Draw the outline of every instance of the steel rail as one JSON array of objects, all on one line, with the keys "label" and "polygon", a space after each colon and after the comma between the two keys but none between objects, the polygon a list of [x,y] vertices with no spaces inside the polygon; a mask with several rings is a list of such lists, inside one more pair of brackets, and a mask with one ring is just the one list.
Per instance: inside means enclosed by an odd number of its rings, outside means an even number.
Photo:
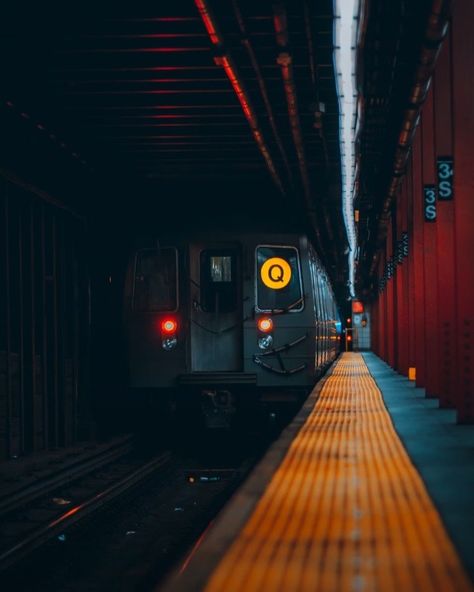
[{"label": "steel rail", "polygon": [[3,499],[0,499],[0,516],[1,516],[61,486],[69,483],[73,480],[80,478],[110,462],[115,460],[128,453],[132,447],[132,436],[130,435],[117,442],[115,442],[104,450],[96,451],[87,458],[79,459],[59,472],[55,473],[51,476],[29,485],[20,490],[8,492]]},{"label": "steel rail", "polygon": [[0,570],[7,568],[38,547],[55,536],[61,534],[72,525],[109,503],[159,469],[164,467],[169,461],[171,455],[166,451],[125,477],[83,502],[74,506],[64,513],[31,533],[11,547],[0,554]]}]

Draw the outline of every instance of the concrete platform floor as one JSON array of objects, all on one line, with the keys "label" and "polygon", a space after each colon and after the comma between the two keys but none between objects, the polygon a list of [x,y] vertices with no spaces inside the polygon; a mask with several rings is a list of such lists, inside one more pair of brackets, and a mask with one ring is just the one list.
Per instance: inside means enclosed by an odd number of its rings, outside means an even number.
[{"label": "concrete platform floor", "polygon": [[474,425],[457,425],[455,410],[440,409],[438,399],[426,398],[424,389],[415,387],[414,383],[397,373],[373,353],[362,353],[365,361],[380,390],[397,432],[422,478],[441,516],[447,530],[467,570],[474,580]]}]

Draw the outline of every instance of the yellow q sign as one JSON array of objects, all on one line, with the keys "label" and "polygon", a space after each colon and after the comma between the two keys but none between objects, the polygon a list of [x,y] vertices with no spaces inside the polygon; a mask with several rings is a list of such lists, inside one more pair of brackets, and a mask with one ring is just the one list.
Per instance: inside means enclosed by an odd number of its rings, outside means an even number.
[{"label": "yellow q sign", "polygon": [[291,268],[288,262],[281,258],[274,257],[266,260],[262,266],[260,274],[263,282],[268,288],[278,290],[287,286],[291,279],[292,273]]}]

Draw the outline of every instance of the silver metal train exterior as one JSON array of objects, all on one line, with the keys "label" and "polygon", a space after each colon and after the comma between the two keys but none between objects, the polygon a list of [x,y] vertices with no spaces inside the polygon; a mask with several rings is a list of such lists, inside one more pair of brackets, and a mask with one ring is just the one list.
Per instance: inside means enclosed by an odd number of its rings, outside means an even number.
[{"label": "silver metal train exterior", "polygon": [[316,380],[339,354],[339,320],[335,299],[328,277],[306,236],[294,234],[243,234],[229,233],[211,238],[200,236],[175,236],[140,242],[130,258],[125,285],[125,319],[129,358],[129,384],[136,397],[146,394],[164,401],[182,400],[192,405],[199,405],[211,422],[243,405],[283,403],[300,399],[311,390]]}]

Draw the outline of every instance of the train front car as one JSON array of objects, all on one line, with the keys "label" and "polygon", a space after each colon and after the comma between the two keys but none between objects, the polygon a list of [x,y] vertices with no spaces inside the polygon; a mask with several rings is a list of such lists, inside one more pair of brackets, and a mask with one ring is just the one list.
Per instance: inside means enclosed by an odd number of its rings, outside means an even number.
[{"label": "train front car", "polygon": [[156,405],[177,404],[181,413],[198,412],[209,427],[227,426],[237,417],[252,415],[258,409],[274,412],[286,404],[299,402],[312,387],[316,379],[337,355],[338,347],[336,328],[337,312],[330,283],[313,249],[303,235],[228,235],[212,239],[182,237],[146,244],[135,252],[131,260],[126,284],[125,305],[130,365],[130,384],[134,397],[141,401],[151,399]]}]

